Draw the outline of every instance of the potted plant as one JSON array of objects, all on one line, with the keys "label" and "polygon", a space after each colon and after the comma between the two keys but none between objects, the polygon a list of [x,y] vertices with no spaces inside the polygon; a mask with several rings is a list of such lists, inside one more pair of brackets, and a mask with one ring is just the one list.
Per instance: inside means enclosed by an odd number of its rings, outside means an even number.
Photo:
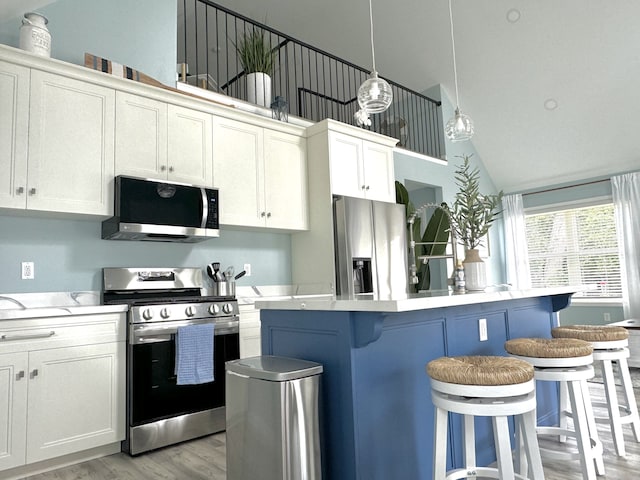
[{"label": "potted plant", "polygon": [[490,227],[502,211],[498,210],[503,196],[503,192],[493,195],[486,195],[479,192],[479,169],[471,167],[469,160],[472,155],[462,155],[463,163],[455,173],[456,184],[459,188],[451,207],[451,215],[453,227],[460,242],[465,246],[465,259],[463,263],[465,268],[466,286],[467,290],[483,290],[486,286],[486,275],[485,266],[478,252],[478,247],[482,245]]},{"label": "potted plant", "polygon": [[269,107],[271,103],[271,75],[275,61],[275,53],[265,36],[264,30],[260,29],[252,29],[244,34],[237,47],[239,60],[247,77],[247,95],[248,101],[262,106]]}]

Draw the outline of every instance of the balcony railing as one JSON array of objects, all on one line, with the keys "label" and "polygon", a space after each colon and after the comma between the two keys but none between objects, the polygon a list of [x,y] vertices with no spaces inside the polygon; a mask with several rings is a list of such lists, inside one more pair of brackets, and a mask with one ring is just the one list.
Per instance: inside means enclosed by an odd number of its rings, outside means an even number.
[{"label": "balcony railing", "polygon": [[[178,0],[178,62],[189,66],[189,83],[241,100],[249,101],[248,75],[243,69],[237,49],[245,35],[255,31],[261,34],[273,55],[274,63],[271,73],[271,91],[264,105],[268,107],[275,96],[283,97],[289,103],[289,114],[315,122],[328,118],[355,125],[354,114],[359,108],[357,101],[357,91],[362,82],[368,78],[370,70],[360,67],[206,0]],[[437,158],[444,158],[441,103],[385,78],[393,89],[394,101],[385,113],[371,115],[372,125],[365,128],[399,139],[398,147]]]}]

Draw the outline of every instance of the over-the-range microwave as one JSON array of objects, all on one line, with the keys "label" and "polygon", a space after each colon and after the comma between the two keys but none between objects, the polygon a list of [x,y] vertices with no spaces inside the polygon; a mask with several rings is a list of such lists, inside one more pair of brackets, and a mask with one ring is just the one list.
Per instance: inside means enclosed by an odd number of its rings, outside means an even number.
[{"label": "over-the-range microwave", "polygon": [[120,175],[115,177],[114,216],[102,223],[102,238],[117,240],[138,240],[195,243],[219,236],[219,197],[217,189],[208,188],[181,183],[140,178]]}]

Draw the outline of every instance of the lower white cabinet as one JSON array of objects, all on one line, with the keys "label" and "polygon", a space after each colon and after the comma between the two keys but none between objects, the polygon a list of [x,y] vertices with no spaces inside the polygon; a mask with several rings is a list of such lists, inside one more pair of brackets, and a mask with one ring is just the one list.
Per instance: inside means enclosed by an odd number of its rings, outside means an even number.
[{"label": "lower white cabinet", "polygon": [[246,358],[261,355],[260,311],[252,305],[239,305],[240,329],[240,358]]},{"label": "lower white cabinet", "polygon": [[81,322],[73,321],[71,317],[62,317],[47,323],[47,319],[7,320],[0,325],[0,337],[4,338],[0,345],[0,471],[122,441],[125,435],[125,364],[124,315],[87,315]]}]

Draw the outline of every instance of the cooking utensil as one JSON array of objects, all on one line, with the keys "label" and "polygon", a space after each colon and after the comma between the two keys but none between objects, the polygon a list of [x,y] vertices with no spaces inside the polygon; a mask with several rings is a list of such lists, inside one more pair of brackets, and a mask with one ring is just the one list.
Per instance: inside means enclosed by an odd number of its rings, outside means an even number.
[{"label": "cooking utensil", "polygon": [[246,271],[244,270],[242,271],[235,276],[234,279],[237,280],[242,277],[246,274]]},{"label": "cooking utensil", "polygon": [[210,264],[206,266],[207,275],[215,282],[217,281],[216,277],[216,273],[213,268],[211,264]]}]

